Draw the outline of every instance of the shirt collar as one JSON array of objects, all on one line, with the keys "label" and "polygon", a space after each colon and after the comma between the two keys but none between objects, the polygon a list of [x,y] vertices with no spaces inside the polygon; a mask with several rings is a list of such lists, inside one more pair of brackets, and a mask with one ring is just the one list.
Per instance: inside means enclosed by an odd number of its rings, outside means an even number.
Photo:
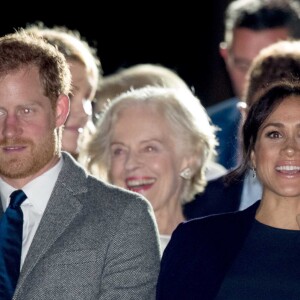
[{"label": "shirt collar", "polygon": [[[24,186],[22,189],[28,197],[24,202],[25,203],[34,206],[38,211],[42,212],[45,210],[53,189],[63,165],[63,158],[61,157],[57,164],[47,171]],[[5,211],[9,203],[10,199],[10,194],[16,189],[5,182],[0,178],[0,194],[1,198],[2,206]]]}]

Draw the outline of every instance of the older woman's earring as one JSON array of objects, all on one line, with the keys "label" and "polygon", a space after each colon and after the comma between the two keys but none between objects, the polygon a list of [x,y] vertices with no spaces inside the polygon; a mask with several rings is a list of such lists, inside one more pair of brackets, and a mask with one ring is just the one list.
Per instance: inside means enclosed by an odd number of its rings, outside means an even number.
[{"label": "older woman's earring", "polygon": [[187,167],[188,168],[186,168],[180,172],[180,176],[184,179],[186,180],[190,180],[192,176],[192,174],[191,169]]},{"label": "older woman's earring", "polygon": [[252,167],[252,176],[254,180],[256,177],[256,168]]}]

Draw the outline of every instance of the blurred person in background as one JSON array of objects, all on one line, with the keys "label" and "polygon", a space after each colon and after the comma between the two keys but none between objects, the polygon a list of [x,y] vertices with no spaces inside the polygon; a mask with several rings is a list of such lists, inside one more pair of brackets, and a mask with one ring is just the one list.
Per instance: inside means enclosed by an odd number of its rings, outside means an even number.
[{"label": "blurred person in background", "polygon": [[225,12],[225,27],[224,40],[220,45],[220,54],[224,60],[228,73],[230,77],[235,97],[223,101],[207,108],[208,113],[213,123],[221,129],[217,133],[217,137],[219,141],[218,152],[218,162],[228,169],[231,169],[238,165],[239,157],[239,137],[238,133],[241,120],[241,116],[239,108],[237,105],[241,99],[245,88],[245,78],[248,70],[254,58],[256,57],[260,50],[280,40],[285,40],[291,38],[300,38],[300,3],[296,0],[238,0],[230,2]]},{"label": "blurred person in background", "polygon": [[[240,103],[240,107],[242,118],[239,130],[241,135],[242,125],[247,115],[249,108],[266,89],[279,82],[297,82],[300,78],[300,41],[286,41],[277,42],[261,50],[252,63],[246,76],[245,93]],[[228,182],[225,176],[209,181],[204,192],[196,195],[194,200],[186,205],[185,208],[189,215],[198,216],[202,216],[245,209],[256,201],[261,198],[262,189],[259,180],[250,169],[244,174],[240,174],[240,177]],[[242,142],[240,136],[240,148]],[[240,155],[242,155],[241,149],[239,149]]]},{"label": "blurred person in background", "polygon": [[[102,71],[101,64],[96,52],[96,48],[92,47],[78,31],[69,29],[62,26],[56,26],[52,28],[45,27],[43,23],[40,22],[36,24],[31,24],[27,26],[26,30],[31,33],[42,37],[55,46],[64,54],[69,65],[72,77],[72,90],[69,96],[71,101],[70,112],[66,122],[64,126],[62,142],[62,146],[63,150],[68,151],[76,160],[80,151],[80,144],[84,143],[81,138],[94,131],[94,125],[92,119],[92,101],[94,100],[96,92],[98,88],[98,83],[102,76]],[[82,133],[86,131],[84,135]]]}]

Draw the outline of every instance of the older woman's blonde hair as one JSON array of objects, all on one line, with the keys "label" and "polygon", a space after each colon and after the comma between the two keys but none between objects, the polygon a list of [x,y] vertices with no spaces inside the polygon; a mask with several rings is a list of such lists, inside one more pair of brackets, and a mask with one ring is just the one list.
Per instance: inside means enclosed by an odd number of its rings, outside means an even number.
[{"label": "older woman's blonde hair", "polygon": [[98,120],[96,132],[86,147],[86,151],[82,157],[85,158],[85,164],[88,170],[93,174],[102,178],[107,181],[110,181],[109,177],[110,163],[110,147],[113,128],[119,114],[125,109],[131,106],[141,106],[148,107],[160,114],[167,120],[170,129],[170,134],[177,146],[175,150],[180,149],[189,155],[193,158],[192,172],[193,176],[187,183],[182,196],[182,201],[187,202],[191,200],[195,194],[204,190],[206,183],[204,172],[205,172],[207,162],[213,158],[215,154],[215,147],[217,143],[215,135],[215,128],[211,123],[207,114],[199,99],[194,96],[192,92],[187,89],[176,89],[160,87],[147,86],[139,89],[134,89],[123,93],[114,99],[102,114]]}]

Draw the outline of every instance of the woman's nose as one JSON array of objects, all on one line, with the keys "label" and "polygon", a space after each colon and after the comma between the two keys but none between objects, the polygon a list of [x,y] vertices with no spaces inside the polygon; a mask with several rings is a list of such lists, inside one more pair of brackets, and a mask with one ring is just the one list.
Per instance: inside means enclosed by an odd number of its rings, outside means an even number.
[{"label": "woman's nose", "polygon": [[288,156],[292,156],[296,153],[295,152],[299,150],[299,146],[295,140],[293,139],[289,139],[286,143],[283,148],[283,152]]},{"label": "woman's nose", "polygon": [[290,156],[294,154],[295,150],[293,147],[288,147],[286,150],[287,154]]},{"label": "woman's nose", "polygon": [[133,151],[132,150],[128,153],[125,165],[126,170],[127,169],[133,169],[141,165],[141,159],[139,155]]}]

